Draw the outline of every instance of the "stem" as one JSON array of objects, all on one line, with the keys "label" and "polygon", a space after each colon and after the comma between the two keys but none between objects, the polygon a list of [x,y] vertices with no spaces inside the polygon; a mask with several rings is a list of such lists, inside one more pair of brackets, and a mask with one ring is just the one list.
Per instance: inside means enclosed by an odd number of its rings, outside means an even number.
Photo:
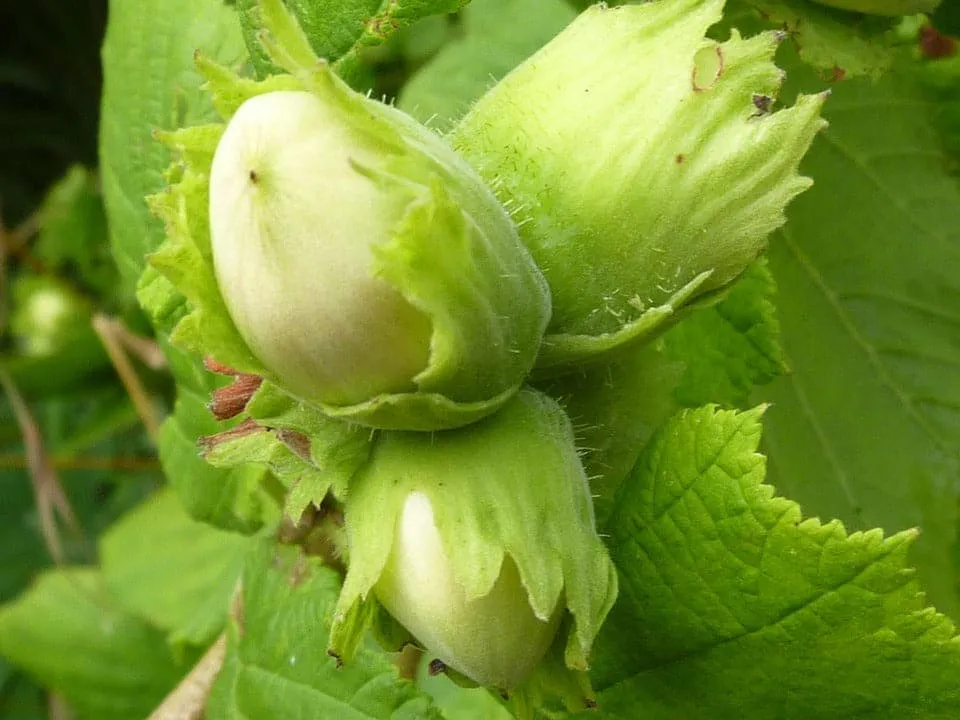
[{"label": "stem", "polygon": [[225,631],[217,639],[191,671],[165,699],[149,717],[148,720],[200,720],[204,717],[206,704],[211,690],[224,661],[227,642]]},{"label": "stem", "polygon": [[56,515],[78,536],[82,536],[80,525],[59,481],[57,474],[45,450],[41,433],[26,403],[6,370],[0,366],[0,384],[14,412],[21,434],[26,453],[26,462],[29,472],[40,519],[40,525],[46,547],[56,564],[62,564],[64,560],[62,541],[57,526]]},{"label": "stem", "polygon": [[151,440],[156,444],[159,433],[159,423],[148,395],[131,362],[124,350],[124,346],[134,351],[130,344],[131,333],[116,320],[97,313],[92,320],[92,324],[120,378]]}]

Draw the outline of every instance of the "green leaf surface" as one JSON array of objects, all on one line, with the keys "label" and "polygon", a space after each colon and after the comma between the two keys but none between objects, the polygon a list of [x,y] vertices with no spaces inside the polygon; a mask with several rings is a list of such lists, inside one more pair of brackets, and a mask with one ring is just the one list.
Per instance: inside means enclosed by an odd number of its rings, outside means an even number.
[{"label": "green leaf surface", "polygon": [[43,689],[25,675],[6,663],[1,657],[0,660],[0,717],[4,720],[48,720],[47,703]]},{"label": "green leaf surface", "polygon": [[340,587],[340,576],[314,559],[301,555],[296,548],[277,546],[265,539],[249,554],[242,578],[241,611],[230,621],[227,657],[207,708],[207,720],[228,720],[282,718],[286,720],[311,720],[328,717],[349,720],[440,720],[441,716],[429,699],[409,681],[399,679],[396,669],[382,652],[363,649],[350,664],[338,669],[336,661],[327,654],[329,625]]},{"label": "green leaf surface", "polygon": [[[30,409],[41,433],[46,451],[58,462],[57,478],[83,532],[76,534],[63,523],[58,523],[64,556],[71,563],[92,563],[96,556],[95,536],[128,509],[143,499],[159,479],[159,472],[148,462],[139,470],[130,471],[89,468],[73,460],[78,453],[107,467],[115,460],[120,464],[135,458],[138,463],[149,451],[150,446],[135,415],[132,422],[118,425],[102,422],[103,418],[128,402],[122,392],[99,389],[81,396],[30,402]],[[42,531],[42,518],[34,483],[28,470],[19,428],[14,421],[5,395],[0,394],[0,424],[5,436],[0,443],[5,465],[0,474],[0,603],[10,600],[23,590],[35,576],[52,563]]]},{"label": "green leaf surface", "polygon": [[420,120],[442,130],[451,127],[488,88],[544,45],[577,16],[575,10],[562,0],[482,0],[467,6],[461,14],[461,37],[446,44],[436,56],[416,73],[405,85],[398,100],[398,107]]},{"label": "green leaf surface", "polygon": [[684,374],[675,392],[679,403],[685,407],[694,407],[709,403],[716,403],[730,407],[746,407],[749,394],[756,386],[763,385],[784,372],[786,366],[779,340],[779,322],[776,315],[775,300],[776,285],[764,259],[750,266],[717,304],[696,310],[664,336],[667,357],[684,365]]},{"label": "green leaf surface", "polygon": [[153,138],[154,129],[168,130],[212,118],[212,106],[200,90],[201,78],[194,70],[193,55],[198,48],[227,66],[243,62],[246,53],[234,10],[218,0],[146,0],[142,2],[111,1],[109,23],[103,49],[104,78],[100,143],[101,171],[113,252],[127,291],[131,291],[145,266],[144,256],[155,249],[163,238],[162,223],[151,215],[144,198],[159,191],[164,185],[162,174],[170,162],[170,152]]},{"label": "green leaf surface", "polygon": [[890,18],[871,17],[820,6],[809,0],[744,0],[767,21],[783,29],[792,40],[803,61],[821,72],[825,77],[837,79],[867,75],[876,78],[891,66],[896,55],[891,31],[894,24]]},{"label": "green leaf surface", "polygon": [[188,669],[190,659],[175,660],[167,647],[162,633],[118,609],[107,593],[98,571],[87,568],[72,568],[51,571],[40,576],[32,587],[17,600],[0,607],[0,653],[48,688],[60,694],[84,720],[127,720],[146,717]]},{"label": "green leaf surface", "polygon": [[212,641],[225,623],[229,604],[251,542],[247,537],[214,529],[189,517],[174,492],[167,487],[113,525],[100,539],[100,554],[104,580],[111,593],[125,610],[169,631],[171,641],[202,645]]},{"label": "green leaf surface", "polygon": [[368,457],[374,435],[370,429],[331,419],[312,406],[296,401],[271,383],[264,381],[248,402],[244,412],[260,426],[251,430],[205,440],[205,460],[218,467],[242,466],[252,462],[268,467],[282,485],[288,489],[283,514],[292,519],[298,519],[309,504],[319,505],[329,491],[341,498],[346,495],[347,482]]},{"label": "green leaf surface", "polygon": [[933,20],[936,27],[943,32],[955,35],[960,34],[960,6],[955,2],[951,2],[947,1],[940,4],[937,10],[933,15]]},{"label": "green leaf surface", "polygon": [[617,509],[609,524],[611,552],[621,572],[621,596],[597,642],[594,677],[602,718],[669,720],[680,718],[775,720],[873,718],[953,719],[960,704],[960,641],[950,620],[927,607],[913,572],[906,567],[907,552],[916,532],[905,532],[885,538],[880,530],[848,534],[841,523],[803,519],[799,505],[777,495],[764,481],[765,459],[755,451],[760,440],[762,407],[743,413],[708,407],[677,413],[648,445],[617,500]]},{"label": "green leaf surface", "polygon": [[[339,73],[349,81],[356,80],[363,52],[369,48],[382,44],[398,30],[428,16],[454,12],[470,0],[328,0],[321,2],[306,0],[283,0],[298,21],[317,56],[336,64]],[[261,16],[264,0],[238,0],[237,5],[244,38],[255,69],[261,78],[280,71],[270,60],[260,45],[259,36],[265,26]]]},{"label": "green leaf surface", "polygon": [[922,531],[912,556],[931,601],[942,611],[959,618],[957,536],[960,459],[960,191],[932,114],[940,110],[909,72],[893,72],[878,83],[851,81],[838,85],[826,108],[831,125],[816,143],[802,169],[817,180],[813,189],[792,208],[787,228],[771,241],[770,264],[779,286],[778,303],[787,362],[795,372],[771,384],[758,398],[772,403],[765,440],[773,484],[812,515],[841,519],[855,531],[878,526],[891,532],[919,525]]},{"label": "green leaf surface", "polygon": [[[113,250],[125,287],[132,288],[145,268],[145,255],[155,250],[165,236],[162,221],[151,214],[145,199],[165,187],[164,173],[171,160],[170,151],[154,138],[154,130],[173,130],[182,126],[202,123],[216,117],[210,99],[200,88],[203,79],[195,70],[194,53],[198,49],[227,66],[242,63],[246,53],[234,10],[217,0],[152,0],[138,3],[113,2],[104,49],[104,92],[101,133],[101,171]],[[227,471],[211,468],[197,455],[196,438],[220,430],[205,407],[210,392],[221,382],[200,368],[199,360],[168,345],[164,346],[181,394],[172,416],[165,422],[158,443],[164,470],[190,513],[198,519],[231,529],[255,530],[269,513],[259,487],[264,471],[245,468]],[[138,294],[162,337],[166,336],[183,313],[183,301],[164,279],[148,272]]]},{"label": "green leaf surface", "polygon": [[937,128],[940,132],[944,150],[948,159],[946,170],[955,177],[960,177],[960,55],[957,51],[959,44],[954,47],[954,54],[945,58],[925,62],[915,68],[917,78],[923,87],[925,96],[928,100],[928,106]]},{"label": "green leaf surface", "polygon": [[178,397],[173,412],[163,423],[158,441],[159,455],[164,471],[172,486],[176,489],[187,512],[196,519],[227,530],[254,532],[262,526],[279,520],[277,505],[265,489],[269,474],[262,468],[248,466],[225,469],[212,467],[202,459],[198,442],[199,438],[223,431],[228,425],[217,422],[208,407],[213,391],[225,383],[224,378],[205,370],[197,357],[178,348],[166,340],[171,330],[187,311],[184,298],[155,270],[149,267],[141,279],[138,296],[161,335],[161,345],[173,375],[178,381]]},{"label": "green leaf surface", "polygon": [[37,257],[43,260],[47,269],[62,273],[66,271],[73,272],[84,286],[101,295],[107,295],[113,291],[116,283],[116,268],[109,253],[105,212],[96,174],[78,165],[73,165],[50,190],[41,209],[41,223],[34,251]]},{"label": "green leaf surface", "polygon": [[825,6],[861,13],[889,16],[895,16],[914,15],[920,13],[931,13],[937,8],[941,0],[814,0],[812,1]]},{"label": "green leaf surface", "polygon": [[447,720],[513,720],[513,715],[486,690],[482,688],[465,688],[457,685],[444,674],[430,675],[428,655],[426,655],[418,670],[417,681],[418,686],[430,695],[437,706]]},{"label": "green leaf surface", "polygon": [[207,409],[209,394],[197,393],[182,386],[173,414],[164,422],[159,439],[160,458],[165,472],[189,514],[196,519],[227,530],[250,533],[279,521],[279,509],[274,499],[266,489],[269,485],[269,472],[261,467],[250,465],[225,469],[213,467],[201,457],[196,439],[224,430]]}]

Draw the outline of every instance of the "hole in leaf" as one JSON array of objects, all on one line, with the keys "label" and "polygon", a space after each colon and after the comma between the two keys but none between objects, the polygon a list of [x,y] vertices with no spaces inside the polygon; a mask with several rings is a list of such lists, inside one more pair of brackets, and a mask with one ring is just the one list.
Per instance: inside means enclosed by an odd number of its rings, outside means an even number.
[{"label": "hole in leaf", "polygon": [[714,86],[724,70],[724,61],[723,50],[719,44],[714,43],[703,47],[695,54],[692,76],[692,83],[694,91],[701,92],[709,90]]}]

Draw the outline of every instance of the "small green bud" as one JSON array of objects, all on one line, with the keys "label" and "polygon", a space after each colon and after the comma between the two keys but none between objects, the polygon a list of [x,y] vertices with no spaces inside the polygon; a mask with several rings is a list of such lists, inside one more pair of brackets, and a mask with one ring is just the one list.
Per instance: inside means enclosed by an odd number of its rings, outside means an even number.
[{"label": "small green bud", "polygon": [[[370,593],[428,650],[453,669],[483,685],[509,691],[523,685],[549,649],[557,646],[568,671],[585,672],[592,642],[616,596],[617,575],[596,530],[589,487],[576,449],[569,420],[553,399],[531,390],[523,390],[496,414],[464,428],[435,433],[383,432],[365,466],[352,478],[344,509],[350,560],[331,637],[334,653],[349,656],[359,637],[357,617],[362,617]],[[565,628],[564,634],[553,644],[558,628]]]},{"label": "small green bud", "polygon": [[25,355],[38,357],[52,355],[91,331],[91,311],[88,302],[66,286],[49,278],[27,274],[18,276],[12,285],[12,310],[9,323],[11,334],[19,351]]},{"label": "small green bud", "polygon": [[768,234],[784,222],[784,206],[812,182],[798,175],[797,166],[823,122],[818,116],[824,95],[800,97],[793,108],[771,112],[783,76],[771,60],[782,35],[774,32],[743,40],[735,30],[728,42],[716,43],[704,34],[721,17],[724,0],[664,0],[620,7],[591,6],[553,40],[484,95],[451,133],[451,142],[498,191],[504,204],[517,210],[521,235],[550,283],[554,310],[538,363],[539,368],[570,367],[663,328],[669,316],[692,299],[711,297],[736,277],[764,248]]},{"label": "small green bud", "polygon": [[940,5],[940,0],[812,0],[816,3],[830,7],[862,13],[889,16],[898,16],[932,12]]},{"label": "small green bud", "polygon": [[436,525],[430,498],[415,490],[407,498],[400,515],[395,542],[388,562],[374,589],[377,598],[387,611],[431,652],[464,675],[482,685],[506,689],[515,687],[520,680],[527,677],[549,648],[556,633],[561,614],[555,609],[547,619],[538,618],[531,607],[515,564],[509,557],[505,557],[501,571],[490,591],[482,597],[470,598],[457,578]]}]

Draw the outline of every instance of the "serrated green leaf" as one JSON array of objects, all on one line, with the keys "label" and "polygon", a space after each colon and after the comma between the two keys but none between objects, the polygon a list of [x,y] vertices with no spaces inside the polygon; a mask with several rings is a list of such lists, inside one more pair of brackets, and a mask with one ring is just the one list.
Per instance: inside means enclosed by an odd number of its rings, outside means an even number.
[{"label": "serrated green leaf", "polygon": [[127,612],[143,618],[161,629],[169,631],[171,642],[201,645],[211,642],[226,622],[228,608],[251,540],[243,536],[218,530],[189,518],[173,490],[164,489],[111,527],[101,538],[99,543],[103,577],[110,592]]},{"label": "serrated green leaf", "polygon": [[683,378],[676,390],[677,400],[685,407],[694,407],[709,403],[716,403],[730,407],[745,407],[750,392],[757,386],[764,384],[786,371],[786,364],[779,342],[779,327],[774,301],[776,285],[764,259],[751,265],[735,283],[719,303],[696,311],[679,323],[663,337],[668,358],[684,364]]},{"label": "serrated green leaf", "polygon": [[461,14],[462,37],[446,44],[439,53],[407,82],[398,98],[398,107],[420,120],[440,129],[447,129],[492,85],[549,41],[576,16],[576,12],[563,0],[485,0],[468,5]]},{"label": "serrated green leaf", "polygon": [[107,593],[98,571],[87,568],[53,570],[40,576],[32,587],[17,600],[0,607],[0,653],[22,668],[48,688],[62,695],[79,716],[87,720],[128,720],[146,717],[185,673],[192,658],[174,660],[161,632],[119,610]]},{"label": "serrated green leaf", "polygon": [[[356,80],[362,52],[366,49],[383,43],[398,30],[431,15],[454,12],[470,0],[328,0],[321,2],[306,0],[284,0],[284,4],[292,11],[316,55],[336,64],[339,73],[350,81]],[[274,0],[238,0],[237,6],[245,40],[255,69],[260,78],[281,71],[267,56],[260,45],[260,34],[266,24],[262,18],[262,12],[271,12]]]},{"label": "serrated green leaf", "polygon": [[199,89],[202,79],[194,70],[193,55],[198,48],[226,65],[240,64],[246,54],[234,10],[218,0],[147,0],[143,2],[112,1],[103,52],[104,81],[100,144],[102,182],[111,235],[111,246],[126,289],[132,289],[145,266],[144,256],[156,248],[163,239],[162,223],[151,215],[144,198],[159,191],[164,185],[162,174],[170,162],[170,152],[153,138],[153,131],[199,123],[212,117],[212,106]]},{"label": "serrated green leaf", "polygon": [[329,625],[341,584],[337,574],[314,559],[302,555],[294,548],[274,545],[270,540],[264,540],[249,554],[242,578],[241,612],[230,623],[227,656],[207,707],[207,720],[279,718],[286,720],[311,720],[328,717],[349,720],[438,720],[442,717],[429,700],[408,681],[401,680],[388,658],[378,651],[361,650],[350,664],[338,669],[336,661],[327,654]]},{"label": "serrated green leaf", "polygon": [[447,720],[513,720],[514,716],[487,691],[482,688],[466,688],[458,686],[444,674],[434,675],[429,674],[429,659],[424,655],[424,661],[420,665],[417,678],[418,686],[430,695],[437,706]]},{"label": "serrated green leaf", "polygon": [[267,470],[253,466],[216,468],[202,460],[198,443],[199,438],[223,431],[227,426],[216,422],[207,406],[214,390],[224,384],[224,378],[205,370],[197,357],[178,348],[166,340],[170,331],[189,310],[186,302],[167,279],[149,267],[141,279],[137,295],[160,334],[162,348],[170,369],[178,384],[178,397],[172,414],[164,421],[157,441],[160,460],[169,482],[176,489],[187,512],[196,519],[227,530],[250,533],[279,520],[278,501],[269,494],[270,478]]},{"label": "serrated green leaf", "polygon": [[744,0],[757,10],[765,20],[783,29],[793,41],[804,61],[828,77],[839,79],[866,75],[876,78],[891,66],[896,55],[891,32],[895,22],[888,18],[863,16],[816,5],[810,0]]},{"label": "serrated green leaf", "polygon": [[743,413],[707,407],[676,414],[647,446],[630,479],[624,483],[609,525],[611,553],[621,572],[622,594],[598,640],[593,678],[599,689],[600,717],[663,720],[678,718],[777,720],[808,718],[813,707],[817,718],[954,718],[960,703],[960,641],[950,620],[927,607],[913,572],[906,567],[907,551],[916,534],[913,530],[885,538],[880,530],[848,534],[841,523],[802,518],[800,507],[764,484],[765,459],[757,453],[762,407]]},{"label": "serrated green leaf", "polygon": [[785,232],[771,240],[770,265],[779,286],[778,302],[787,362],[795,372],[767,386],[759,398],[773,403],[764,445],[771,461],[771,478],[781,492],[801,503],[809,514],[840,518],[855,531],[878,526],[890,532],[916,526],[923,531],[912,553],[924,588],[937,608],[959,618],[957,540],[960,463],[960,265],[960,187],[949,173],[952,164],[933,116],[939,109],[908,70],[893,72],[878,83],[851,81],[838,85],[826,108],[832,125],[815,144],[803,169],[817,179],[814,189],[791,212]]},{"label": "serrated green leaf", "polygon": [[260,427],[248,432],[208,439],[210,447],[204,454],[205,460],[216,467],[242,467],[254,465],[261,465],[269,469],[287,490],[283,511],[284,516],[296,521],[310,504],[319,505],[326,495],[336,486],[336,495],[344,494],[347,477],[334,475],[321,470],[308,458],[295,451],[276,433],[265,427]]},{"label": "serrated green leaf", "polygon": [[183,386],[172,414],[163,424],[158,442],[161,462],[165,473],[187,511],[193,518],[226,529],[249,534],[279,521],[280,515],[277,499],[268,492],[269,472],[263,468],[252,465],[231,468],[227,470],[213,467],[202,459],[197,443],[198,438],[213,434],[224,429],[214,419],[206,405],[209,395],[199,394]]},{"label": "serrated green leaf", "polygon": [[[319,504],[330,490],[338,497],[345,497],[348,481],[368,457],[374,435],[371,429],[332,419],[313,407],[295,400],[271,383],[264,381],[247,403],[245,413],[262,426],[262,430],[222,445],[217,443],[206,455],[208,461],[220,465],[253,462],[266,464],[289,490],[284,507],[284,515],[297,519],[309,504]],[[283,431],[295,432],[296,438],[284,437]]]}]

